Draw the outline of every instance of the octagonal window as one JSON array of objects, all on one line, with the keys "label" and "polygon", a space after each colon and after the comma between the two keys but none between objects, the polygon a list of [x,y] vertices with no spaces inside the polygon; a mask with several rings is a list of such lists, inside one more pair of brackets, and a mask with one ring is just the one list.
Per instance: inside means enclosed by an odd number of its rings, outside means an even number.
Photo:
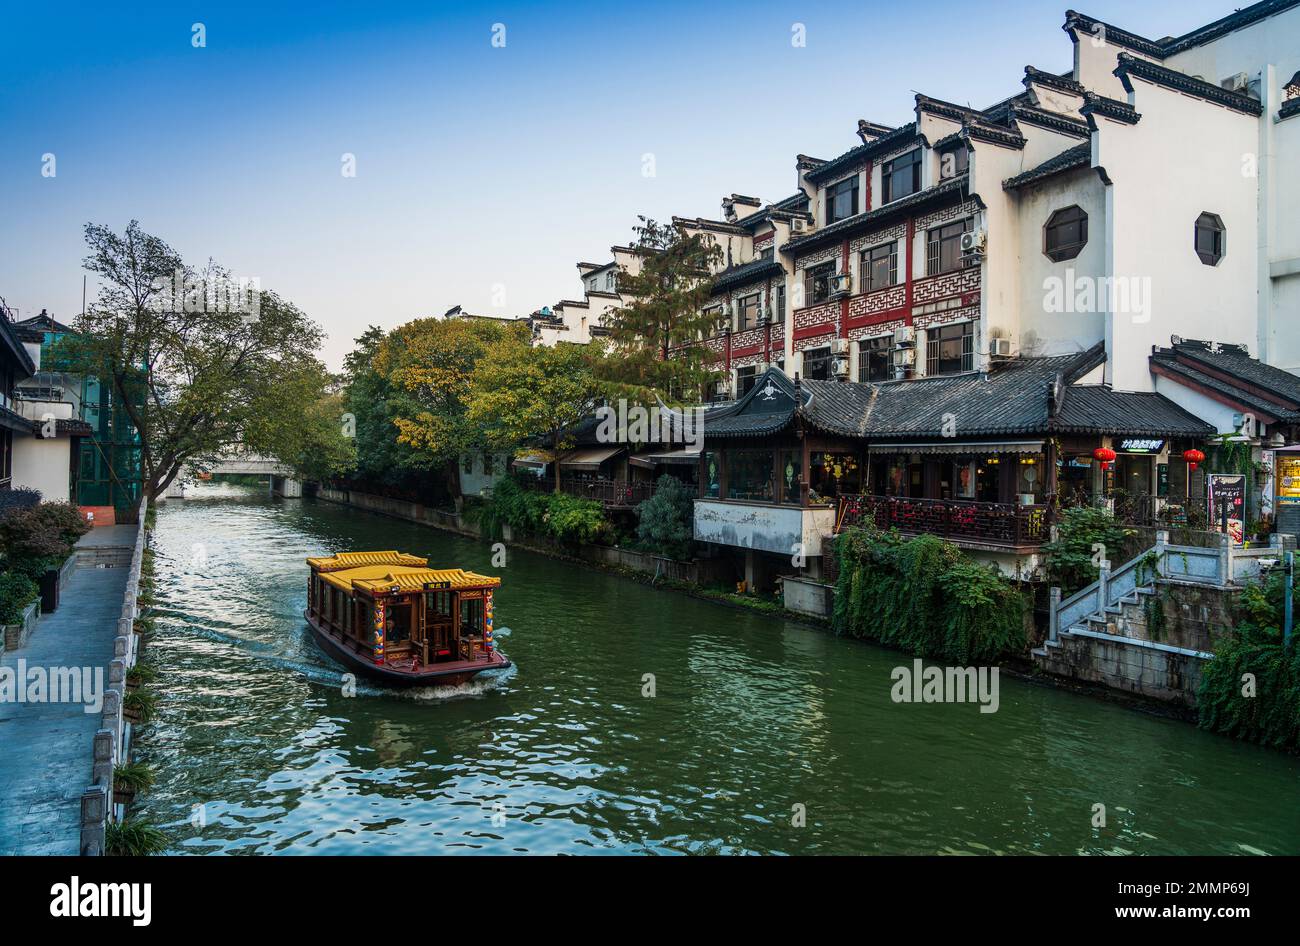
[{"label": "octagonal window", "polygon": [[1224,257],[1226,249],[1226,231],[1222,221],[1218,215],[1206,212],[1197,217],[1194,232],[1194,248],[1202,263],[1212,266],[1216,265]]},{"label": "octagonal window", "polygon": [[1062,261],[1076,258],[1087,243],[1088,235],[1088,216],[1080,207],[1075,205],[1052,212],[1044,227],[1044,254],[1054,261]]}]

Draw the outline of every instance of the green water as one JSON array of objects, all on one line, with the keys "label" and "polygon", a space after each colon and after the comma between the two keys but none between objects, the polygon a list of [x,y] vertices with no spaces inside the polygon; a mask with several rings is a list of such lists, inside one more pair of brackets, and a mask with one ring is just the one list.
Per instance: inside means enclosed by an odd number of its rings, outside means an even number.
[{"label": "green water", "polygon": [[[271,500],[258,489],[208,485],[160,508],[157,523],[158,621],[147,655],[161,668],[159,714],[137,744],[160,778],[138,809],[165,829],[181,853],[594,853],[1300,853],[1300,761],[1097,700],[1002,678],[998,712],[982,715],[974,704],[896,704],[890,700],[890,672],[909,658],[779,619],[743,613],[520,551],[493,570],[489,545],[313,500]],[[363,686],[355,697],[342,695],[342,670],[317,650],[303,623],[308,555],[391,547],[503,576],[497,603],[499,642],[516,666],[455,691],[390,692]],[[642,696],[644,674],[654,674],[656,696]],[[1105,806],[1107,827],[1091,826],[1097,804]],[[806,824],[793,826],[795,806],[804,806]]]}]

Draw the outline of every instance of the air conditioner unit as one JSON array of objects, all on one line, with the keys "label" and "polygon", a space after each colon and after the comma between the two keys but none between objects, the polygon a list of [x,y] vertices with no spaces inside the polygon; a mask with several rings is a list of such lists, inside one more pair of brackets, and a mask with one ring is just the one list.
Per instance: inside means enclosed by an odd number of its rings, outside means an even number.
[{"label": "air conditioner unit", "polygon": [[836,338],[831,340],[831,351],[833,355],[842,356],[848,355],[849,351],[849,340],[844,338]]},{"label": "air conditioner unit", "polygon": [[902,326],[894,331],[893,340],[895,348],[903,348],[915,345],[915,330],[913,326]]},{"label": "air conditioner unit", "polygon": [[1247,93],[1249,88],[1249,77],[1245,72],[1241,72],[1220,80],[1220,86],[1226,90],[1243,94]]},{"label": "air conditioner unit", "polygon": [[848,295],[851,291],[851,274],[847,273],[841,273],[831,277],[829,281],[830,295],[834,297]]},{"label": "air conditioner unit", "polygon": [[756,318],[757,324],[764,324],[768,322],[770,318],[770,309],[766,306],[759,306]]},{"label": "air conditioner unit", "polygon": [[916,352],[915,348],[896,348],[893,353],[893,363],[895,367],[909,368],[915,365],[916,356]]},{"label": "air conditioner unit", "polygon": [[986,244],[986,235],[983,230],[967,232],[961,236],[961,253],[966,256],[980,257],[984,255]]},{"label": "air conditioner unit", "polygon": [[791,226],[792,232],[797,233],[805,232],[808,228],[808,223],[803,217],[794,217],[791,221]]},{"label": "air conditioner unit", "polygon": [[1012,354],[1012,345],[1010,339],[1000,338],[994,338],[990,340],[990,355],[997,357],[1010,357]]},{"label": "air conditioner unit", "polygon": [[840,378],[847,378],[849,375],[849,359],[842,357],[833,359],[832,366],[832,370],[835,377]]}]

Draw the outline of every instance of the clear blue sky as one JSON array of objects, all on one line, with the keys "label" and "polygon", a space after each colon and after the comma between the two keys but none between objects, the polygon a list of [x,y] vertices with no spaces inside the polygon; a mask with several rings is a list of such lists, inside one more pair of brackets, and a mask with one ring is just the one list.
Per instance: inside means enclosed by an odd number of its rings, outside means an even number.
[{"label": "clear blue sky", "polygon": [[[1067,5],[1150,37],[1179,34],[1231,12],[1232,1],[917,0],[907,3],[716,3],[411,4],[394,2],[282,5],[271,3],[9,4],[0,23],[0,211],[0,294],[25,317],[43,308],[68,321],[81,309],[83,226],[88,220],[121,229],[134,216],[197,264],[210,257],[297,302],[329,332],[325,358],[334,368],[366,324],[393,325],[462,304],[471,311],[521,313],[580,294],[575,261],[606,261],[612,244],[628,242],[636,214],[717,216],[720,196],[736,191],[774,201],[795,191],[795,154],[831,157],[853,146],[858,117],[896,125],[910,119],[913,91],[983,107],[1019,90],[1023,65],[1063,71],[1071,64],[1070,42],[1060,28]],[[191,46],[191,25],[206,25],[206,48]],[[795,22],[806,25],[807,47],[790,45]],[[45,153],[56,155],[57,177],[40,175]],[[340,173],[344,153],[357,158],[354,179]],[[491,46],[495,23],[506,25],[504,49]],[[642,155],[654,154],[656,176],[642,176]],[[505,308],[493,308],[495,286],[505,289]]]}]

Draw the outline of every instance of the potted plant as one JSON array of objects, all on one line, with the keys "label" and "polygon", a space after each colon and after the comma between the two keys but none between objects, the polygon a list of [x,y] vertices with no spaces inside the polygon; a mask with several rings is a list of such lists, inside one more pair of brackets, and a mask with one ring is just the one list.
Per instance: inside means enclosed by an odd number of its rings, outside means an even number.
[{"label": "potted plant", "polygon": [[138,688],[126,690],[122,702],[122,710],[124,718],[136,725],[145,725],[151,720],[156,709],[157,701],[156,694]]},{"label": "potted plant", "polygon": [[131,668],[126,677],[126,686],[129,691],[137,689],[143,684],[153,682],[157,677],[157,669],[152,663],[141,661]]},{"label": "potted plant", "polygon": [[111,822],[106,826],[105,853],[111,856],[147,856],[160,853],[167,848],[167,836],[159,829],[147,821],[137,820],[127,820],[119,822]]},{"label": "potted plant", "polygon": [[14,649],[23,645],[35,626],[36,618],[39,614],[39,598],[37,586],[27,575],[19,571],[0,572],[0,624],[3,628],[0,632],[0,652],[6,648]]},{"label": "potted plant", "polygon": [[152,787],[155,777],[152,768],[144,763],[135,762],[118,765],[114,769],[114,803],[124,805],[130,805],[136,794],[147,790]]}]

